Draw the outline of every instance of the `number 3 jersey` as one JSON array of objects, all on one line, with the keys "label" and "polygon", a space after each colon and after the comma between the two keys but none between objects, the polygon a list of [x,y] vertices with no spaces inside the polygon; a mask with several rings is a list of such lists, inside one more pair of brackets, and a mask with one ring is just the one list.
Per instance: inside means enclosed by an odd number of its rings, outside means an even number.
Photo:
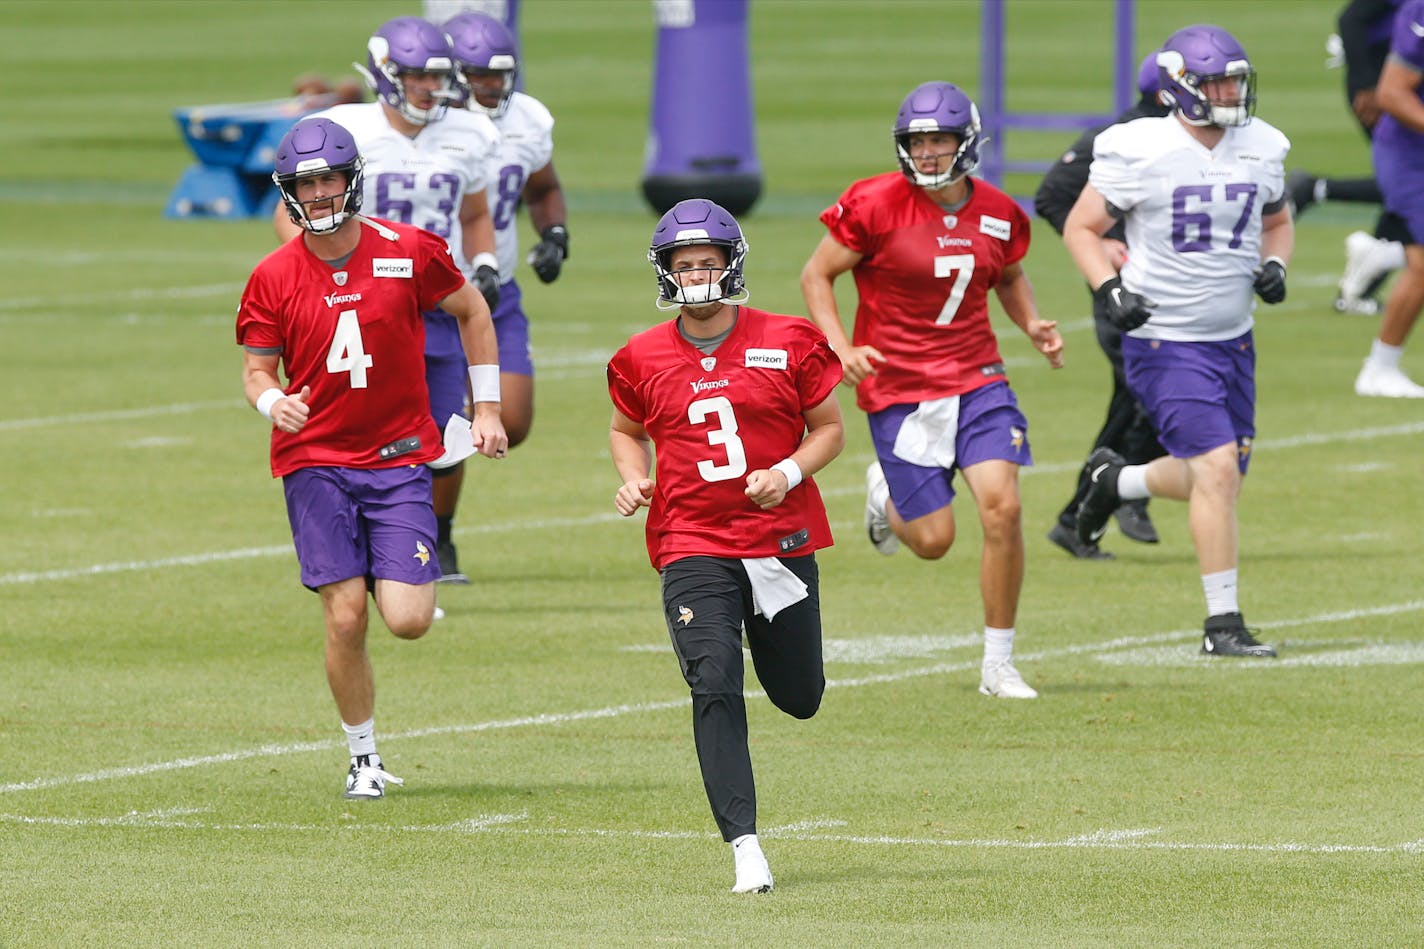
[{"label": "number 3 jersey", "polygon": [[[358,245],[344,265],[336,269],[311,253],[300,234],[263,258],[248,281],[237,314],[237,343],[254,352],[280,352],[289,395],[311,386],[309,420],[301,432],[289,433],[272,428],[271,461],[274,478],[308,467],[380,468],[431,461],[442,455],[441,435],[430,415],[423,354],[424,326],[421,314],[466,284],[442,239],[414,227],[392,223],[383,225],[396,235],[394,242],[364,223]],[[420,437],[420,448],[392,459],[381,459],[380,448],[413,435]]]},{"label": "number 3 jersey", "polygon": [[687,556],[746,558],[803,555],[833,544],[825,508],[813,479],[808,477],[775,508],[763,511],[745,495],[747,477],[753,470],[766,469],[792,454],[805,434],[804,412],[825,401],[842,378],[841,364],[818,329],[806,319],[741,307],[733,331],[712,355],[705,355],[681,336],[677,320],[662,323],[631,338],[611,359],[607,372],[610,397],[619,411],[644,427],[656,446],[655,494],[648,513],[646,536],[649,557],[655,569]]},{"label": "number 3 jersey", "polygon": [[897,171],[857,181],[820,218],[834,240],[863,257],[852,270],[859,297],[852,342],[876,347],[887,359],[857,387],[858,406],[867,412],[958,395],[1005,377],[987,307],[987,292],[999,282],[1004,268],[1020,260],[1028,250],[1031,229],[1026,215],[1008,195],[982,180],[971,179],[972,192],[965,206],[949,212]]},{"label": "number 3 jersey", "polygon": [[1108,128],[1096,138],[1089,182],[1109,203],[1127,213],[1125,218],[1128,261],[1121,274],[1124,285],[1156,302],[1150,322],[1129,334],[1135,337],[1183,341],[1231,340],[1250,330],[1253,322],[1255,272],[1261,265],[1262,208],[1281,200],[1285,190],[1284,161],[1291,144],[1281,132],[1257,117],[1244,126],[1228,127],[1217,147],[1209,149],[1192,137],[1175,115],[1140,119]]}]

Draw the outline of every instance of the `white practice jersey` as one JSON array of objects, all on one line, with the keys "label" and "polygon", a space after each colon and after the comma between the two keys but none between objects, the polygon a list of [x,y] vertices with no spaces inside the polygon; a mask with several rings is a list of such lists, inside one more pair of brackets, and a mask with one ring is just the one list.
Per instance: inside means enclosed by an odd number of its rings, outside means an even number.
[{"label": "white practice jersey", "polygon": [[1170,340],[1223,340],[1238,337],[1253,326],[1254,275],[1261,262],[1262,209],[1284,196],[1284,160],[1291,144],[1281,132],[1257,117],[1244,126],[1228,127],[1215,149],[1208,149],[1192,137],[1175,115],[1139,119],[1110,127],[1096,137],[1089,181],[1108,202],[1124,211],[1129,260],[1120,274],[1125,287],[1156,302],[1150,321],[1129,334],[1135,337]]},{"label": "white practice jersey", "polygon": [[317,114],[343,125],[353,136],[365,161],[362,214],[414,225],[446,239],[455,262],[468,277],[470,272],[463,245],[458,213],[464,195],[487,187],[490,164],[500,137],[489,118],[460,109],[449,109],[441,119],[426,126],[413,139],[392,128],[379,102],[339,105]]},{"label": "white practice jersey", "polygon": [[504,115],[494,121],[502,140],[489,160],[487,198],[496,233],[496,248],[501,278],[506,281],[513,279],[518,261],[518,226],[517,214],[523,189],[531,173],[544,167],[552,160],[554,119],[546,107],[536,99],[521,92],[514,92]]}]

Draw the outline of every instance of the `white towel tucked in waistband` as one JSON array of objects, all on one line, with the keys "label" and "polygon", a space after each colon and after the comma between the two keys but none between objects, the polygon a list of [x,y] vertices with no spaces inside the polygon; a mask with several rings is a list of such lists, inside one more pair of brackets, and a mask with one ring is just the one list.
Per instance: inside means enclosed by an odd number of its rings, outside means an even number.
[{"label": "white towel tucked in waistband", "polygon": [[918,408],[908,415],[902,423],[893,448],[894,455],[902,460],[926,467],[952,468],[956,457],[955,445],[958,429],[959,396],[921,402]]},{"label": "white towel tucked in waistband", "polygon": [[806,598],[808,589],[805,583],[776,557],[741,559],[746,570],[752,589],[754,612],[764,615],[768,620],[772,620],[778,612]]}]

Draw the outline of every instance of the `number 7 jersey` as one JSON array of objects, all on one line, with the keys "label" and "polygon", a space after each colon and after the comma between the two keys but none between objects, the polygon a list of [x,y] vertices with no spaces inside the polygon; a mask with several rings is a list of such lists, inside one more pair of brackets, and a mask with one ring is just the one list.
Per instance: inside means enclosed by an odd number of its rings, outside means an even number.
[{"label": "number 7 jersey", "polygon": [[[290,395],[311,386],[309,423],[298,434],[272,430],[271,459],[274,478],[308,467],[379,468],[430,461],[442,455],[441,436],[430,416],[424,364],[424,326],[421,314],[466,284],[442,238],[412,226],[382,222],[398,240],[389,240],[374,228],[359,223],[360,242],[343,266],[335,268],[311,254],[300,234],[268,255],[255,269],[242,296],[237,317],[237,343],[252,351],[280,353]],[[420,449],[390,460],[380,459],[379,448],[412,435],[421,438]]]},{"label": "number 7 jersey", "polygon": [[820,218],[833,240],[863,256],[852,270],[859,298],[852,340],[855,345],[874,345],[887,359],[857,387],[858,407],[871,413],[896,404],[908,404],[959,395],[1005,377],[987,307],[987,292],[998,284],[1005,268],[1022,259],[1030,243],[1030,226],[1026,215],[1010,197],[984,180],[971,179],[972,191],[966,205],[951,213],[896,171],[855,182]]},{"label": "number 7 jersey", "polygon": [[636,335],[612,357],[607,370],[609,393],[616,408],[647,431],[655,446],[655,494],[647,517],[646,538],[650,559],[655,569],[687,556],[746,558],[805,555],[833,543],[824,505],[813,479],[808,477],[775,508],[763,511],[745,495],[747,477],[753,470],[765,469],[794,453],[807,430],[803,413],[824,401],[842,379],[842,367],[819,330],[806,319],[741,307],[735,328],[712,355],[705,355],[681,336],[676,318]]}]

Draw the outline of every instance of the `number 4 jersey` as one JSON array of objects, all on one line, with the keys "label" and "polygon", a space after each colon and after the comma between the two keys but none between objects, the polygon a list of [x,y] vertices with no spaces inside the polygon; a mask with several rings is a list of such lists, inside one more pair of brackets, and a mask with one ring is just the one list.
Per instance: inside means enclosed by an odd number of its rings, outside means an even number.
[{"label": "number 4 jersey", "polygon": [[[335,268],[311,254],[300,234],[271,253],[254,269],[239,306],[236,330],[238,343],[251,351],[280,353],[290,395],[311,386],[309,421],[299,433],[288,433],[272,428],[271,463],[275,478],[307,467],[379,468],[430,461],[442,455],[441,435],[430,416],[423,355],[424,327],[421,314],[466,284],[442,239],[413,226],[382,222],[397,239],[391,241],[375,228],[361,223],[359,244],[343,266]],[[420,437],[420,448],[386,461],[379,456],[381,447],[412,436]]]},{"label": "number 4 jersey", "polygon": [[675,319],[634,336],[612,357],[607,371],[610,395],[619,412],[643,426],[656,446],[656,491],[647,517],[646,536],[650,559],[655,569],[687,556],[750,558],[803,555],[833,543],[824,505],[813,479],[808,477],[775,508],[763,511],[744,494],[749,473],[767,468],[792,454],[806,433],[803,413],[827,399],[842,378],[841,364],[818,329],[806,319],[741,307],[733,331],[712,355],[705,355],[682,337]]},{"label": "number 4 jersey", "polygon": [[1108,128],[1096,138],[1089,182],[1109,203],[1125,212],[1128,261],[1121,274],[1124,285],[1156,302],[1150,322],[1129,334],[1135,337],[1181,341],[1235,339],[1252,327],[1254,273],[1261,264],[1262,208],[1280,201],[1284,194],[1284,160],[1291,144],[1281,132],[1257,117],[1239,127],[1228,127],[1217,147],[1209,149],[1192,137],[1175,115],[1140,119]]}]

